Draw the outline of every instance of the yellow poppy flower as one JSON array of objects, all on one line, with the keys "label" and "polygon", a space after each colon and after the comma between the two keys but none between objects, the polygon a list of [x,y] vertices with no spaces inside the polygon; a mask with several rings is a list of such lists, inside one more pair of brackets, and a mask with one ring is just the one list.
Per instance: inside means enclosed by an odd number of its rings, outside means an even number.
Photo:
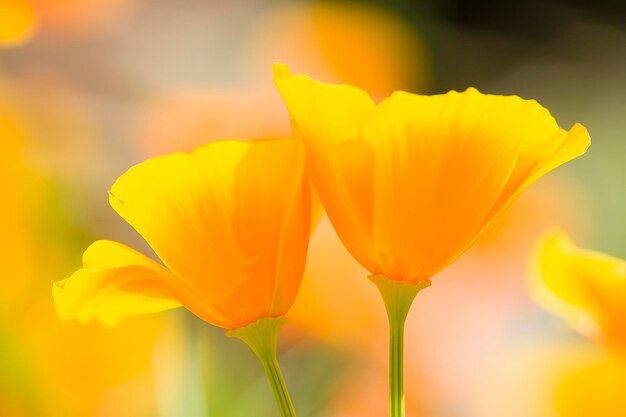
[{"label": "yellow poppy flower", "polygon": [[585,152],[590,142],[586,129],[578,123],[567,132],[560,128],[547,110],[534,101],[512,96],[485,95],[472,88],[460,93],[452,91],[442,95],[426,96],[397,92],[377,105],[365,92],[352,86],[324,84],[302,75],[292,76],[287,66],[276,63],[274,80],[291,115],[294,133],[305,143],[312,180],[329,217],[345,246],[360,263],[373,274],[412,284],[427,280],[460,256],[499,213],[530,184],[549,171]]},{"label": "yellow poppy flower", "polygon": [[587,336],[611,347],[626,352],[626,261],[593,251],[578,248],[565,232],[557,230],[548,233],[538,241],[533,252],[531,278],[531,290],[537,300],[549,310],[567,319],[578,330]]},{"label": "yellow poppy flower", "polygon": [[63,319],[77,318],[83,321],[94,319],[112,325],[127,316],[164,310],[183,305],[205,321],[227,329],[244,327],[260,318],[283,316],[293,303],[302,277],[310,230],[311,208],[310,186],[304,172],[304,152],[298,142],[288,139],[245,142],[229,141],[214,142],[188,154],[179,153],[148,160],[132,168],[118,179],[110,191],[110,202],[113,208],[146,239],[165,266],[119,243],[104,240],[94,243],[84,254],[84,267],[67,279],[54,284],[54,295],[58,314]]},{"label": "yellow poppy flower", "polygon": [[322,83],[303,75],[292,76],[287,66],[277,63],[274,68],[274,80],[291,116],[293,134],[304,142],[312,181],[339,237],[352,256],[372,274],[371,279],[379,288],[388,314],[390,335],[390,416],[404,417],[403,358],[404,324],[415,295],[430,284],[430,278],[462,255],[494,218],[534,181],[556,167],[584,153],[590,142],[586,129],[577,123],[568,132],[560,128],[547,110],[537,103],[514,96],[508,97],[483,94],[472,88],[461,93],[452,91],[443,95],[426,96],[397,92],[377,105],[363,90],[347,85],[334,85]]}]

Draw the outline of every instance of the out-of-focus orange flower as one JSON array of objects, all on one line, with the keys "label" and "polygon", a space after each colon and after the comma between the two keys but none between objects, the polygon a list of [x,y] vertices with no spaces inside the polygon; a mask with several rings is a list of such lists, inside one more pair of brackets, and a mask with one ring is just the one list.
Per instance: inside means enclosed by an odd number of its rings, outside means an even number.
[{"label": "out-of-focus orange flower", "polygon": [[240,328],[265,317],[278,317],[285,314],[295,299],[303,272],[311,222],[311,195],[308,179],[304,174],[304,151],[299,143],[291,139],[243,142],[231,141],[214,142],[189,154],[175,154],[148,160],[132,168],[117,180],[110,192],[110,202],[114,209],[144,237],[164,263],[165,267],[118,242],[97,241],[84,253],[84,267],[68,279],[56,283],[54,289],[55,301],[60,317],[66,319],[75,317],[84,322],[94,318],[111,325],[128,316],[173,308],[181,304],[209,323],[229,329]]},{"label": "out-of-focus orange flower", "polygon": [[584,334],[610,347],[626,353],[626,261],[593,251],[578,248],[565,232],[556,230],[548,233],[536,243],[532,262],[531,281],[531,289],[537,300],[551,311],[569,320],[574,327]]},{"label": "out-of-focus orange flower", "polygon": [[398,91],[377,106],[365,92],[351,86],[323,84],[302,75],[292,76],[286,65],[276,64],[275,81],[285,101],[293,122],[294,134],[305,142],[313,182],[335,229],[352,256],[374,275],[381,275],[393,280],[415,284],[429,279],[460,256],[497,215],[534,181],[556,167],[584,153],[589,145],[589,137],[585,128],[577,123],[569,132],[562,130],[547,111],[536,102],[515,97],[484,95],[471,88],[462,93],[450,92],[444,95],[420,96]]},{"label": "out-of-focus orange flower", "polygon": [[0,48],[5,47],[12,47],[17,46],[27,41],[31,37],[37,26],[37,18],[32,6],[28,0],[2,0],[0,3]]},{"label": "out-of-focus orange flower", "polygon": [[326,2],[294,2],[276,6],[260,17],[257,24],[250,29],[250,43],[243,53],[248,58],[243,67],[252,69],[254,76],[277,60],[291,63],[294,67],[303,68],[317,77],[337,82],[345,82],[359,87],[376,97],[383,97],[389,91],[400,88],[423,92],[427,87],[429,80],[429,68],[426,50],[418,33],[404,19],[385,8],[369,4]]}]

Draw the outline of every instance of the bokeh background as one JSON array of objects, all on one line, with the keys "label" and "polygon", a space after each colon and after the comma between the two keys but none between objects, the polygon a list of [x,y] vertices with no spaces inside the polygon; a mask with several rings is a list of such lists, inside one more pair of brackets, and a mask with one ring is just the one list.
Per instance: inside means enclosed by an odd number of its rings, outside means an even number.
[{"label": "bokeh background", "polygon": [[[533,242],[547,227],[564,226],[579,243],[626,259],[626,7],[610,0],[491,2],[481,0],[332,2],[249,0],[1,0],[0,15],[0,415],[4,417],[221,417],[278,415],[261,366],[246,347],[183,310],[134,318],[115,328],[58,321],[52,304],[51,285],[79,268],[82,251],[95,239],[114,239],[151,253],[144,241],[107,206],[107,188],[130,166],[152,156],[190,149],[215,139],[251,139],[289,135],[289,119],[271,80],[271,63],[279,61],[321,80],[355,84],[379,100],[397,89],[430,94],[474,86],[484,92],[532,97],[550,109],[563,129],[579,121],[589,129],[593,143],[588,153],[537,182],[484,235],[462,259],[434,279],[433,286],[419,295],[407,323],[406,403],[408,416],[433,417],[617,417],[626,415],[621,397],[626,389],[626,364],[571,330],[565,322],[540,309],[529,296],[526,283],[528,255]],[[280,344],[280,359],[300,417],[365,417],[386,415],[387,330],[383,306],[374,286],[342,247],[325,218],[312,238],[306,277]]]}]

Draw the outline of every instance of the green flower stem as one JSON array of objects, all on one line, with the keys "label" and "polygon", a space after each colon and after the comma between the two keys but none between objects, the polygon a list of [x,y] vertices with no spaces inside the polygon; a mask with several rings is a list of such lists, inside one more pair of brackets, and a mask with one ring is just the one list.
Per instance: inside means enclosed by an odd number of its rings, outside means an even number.
[{"label": "green flower stem", "polygon": [[404,329],[405,321],[414,299],[418,292],[430,285],[430,281],[425,280],[413,285],[405,282],[394,281],[383,276],[378,275],[369,277],[377,286],[383,298],[389,321],[389,381],[390,417],[405,417],[404,392],[403,363]]},{"label": "green flower stem", "polygon": [[282,326],[287,321],[284,317],[278,318],[268,318],[262,318],[246,326],[239,328],[227,331],[227,336],[232,337],[239,338],[249,346],[259,359],[264,368],[270,383],[279,409],[282,417],[296,417],[292,402],[280,369],[278,363],[276,355],[278,334]]}]

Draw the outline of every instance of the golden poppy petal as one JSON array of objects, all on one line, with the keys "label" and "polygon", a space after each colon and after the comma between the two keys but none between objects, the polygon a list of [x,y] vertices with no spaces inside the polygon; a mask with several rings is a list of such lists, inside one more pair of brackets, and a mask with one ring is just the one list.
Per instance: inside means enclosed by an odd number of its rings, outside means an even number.
[{"label": "golden poppy petal", "polygon": [[68,278],[54,283],[53,294],[59,317],[63,320],[76,318],[82,322],[93,320],[99,321],[111,327],[127,317],[157,312],[179,307],[179,303],[167,287],[169,271],[143,255],[119,243],[107,241],[98,241],[91,245],[84,254],[83,267]]},{"label": "golden poppy petal", "polygon": [[[310,228],[310,198],[304,201],[304,153],[299,143],[289,139],[244,142],[230,141],[213,142],[188,154],[177,154],[151,159],[132,168],[119,178],[112,188],[110,202],[114,209],[144,237],[167,267],[184,283],[188,293],[215,316],[203,319],[226,328],[239,327],[271,313],[277,276],[277,259],[284,220],[293,201],[298,201],[296,219],[305,219],[306,233],[302,234],[299,227],[291,227],[289,237],[298,243],[291,258],[290,271],[297,271],[303,261]],[[293,300],[281,300],[280,305],[290,305]],[[289,277],[299,283],[302,274]],[[186,297],[182,291],[181,301],[186,305]],[[286,297],[296,296],[289,291]]]},{"label": "golden poppy petal", "polygon": [[535,244],[531,265],[530,284],[531,290],[537,301],[554,313],[563,317],[582,333],[612,345],[626,346],[626,333],[624,324],[626,320],[626,261],[600,253],[578,248],[565,232],[558,230],[548,232]]},{"label": "golden poppy petal", "polygon": [[285,102],[292,121],[293,135],[304,142],[307,153],[308,168],[316,190],[332,222],[344,244],[356,259],[374,269],[372,248],[373,173],[373,156],[370,145],[358,138],[358,132],[361,124],[376,111],[376,106],[370,97],[362,90],[346,85],[337,86],[319,82],[302,75],[292,76],[287,66],[283,64],[274,64],[274,81]]}]

